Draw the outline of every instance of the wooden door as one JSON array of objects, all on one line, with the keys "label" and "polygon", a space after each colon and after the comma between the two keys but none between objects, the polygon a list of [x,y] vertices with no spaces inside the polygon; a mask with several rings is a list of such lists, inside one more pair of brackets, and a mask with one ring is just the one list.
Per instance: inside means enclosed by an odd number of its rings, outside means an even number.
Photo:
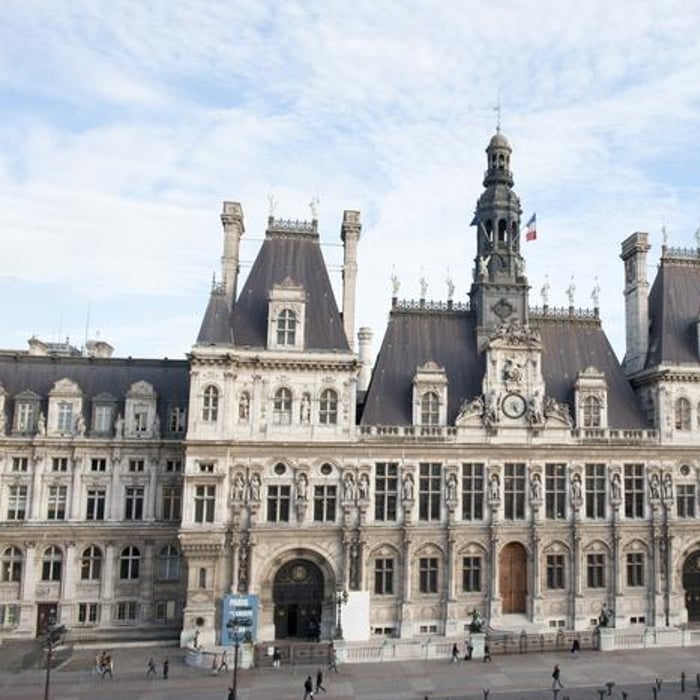
[{"label": "wooden door", "polygon": [[527,586],[527,554],[525,548],[519,543],[510,543],[501,550],[499,562],[499,585],[502,602],[502,614],[526,613]]},{"label": "wooden door", "polygon": [[37,637],[43,636],[47,633],[49,626],[56,624],[57,614],[57,608],[58,604],[54,602],[55,603],[42,603],[37,605],[37,620],[36,633]]}]

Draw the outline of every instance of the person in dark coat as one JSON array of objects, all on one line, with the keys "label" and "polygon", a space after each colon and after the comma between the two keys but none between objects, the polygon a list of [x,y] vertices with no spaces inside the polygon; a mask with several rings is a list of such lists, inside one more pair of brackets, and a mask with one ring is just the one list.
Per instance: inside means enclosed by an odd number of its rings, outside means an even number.
[{"label": "person in dark coat", "polygon": [[162,675],[163,673],[163,679],[168,679],[169,671],[169,662],[167,658],[163,661]]},{"label": "person in dark coat", "polygon": [[304,683],[304,696],[303,700],[313,700],[313,683],[312,678],[309,674],[306,679]]},{"label": "person in dark coat", "polygon": [[321,669],[318,669],[316,675],[316,681],[315,692],[318,693],[321,689],[325,694],[326,690],[323,684],[323,673]]},{"label": "person in dark coat", "polygon": [[559,688],[564,688],[563,684],[561,681],[560,676],[561,672],[558,664],[555,664],[552,675],[552,689]]}]

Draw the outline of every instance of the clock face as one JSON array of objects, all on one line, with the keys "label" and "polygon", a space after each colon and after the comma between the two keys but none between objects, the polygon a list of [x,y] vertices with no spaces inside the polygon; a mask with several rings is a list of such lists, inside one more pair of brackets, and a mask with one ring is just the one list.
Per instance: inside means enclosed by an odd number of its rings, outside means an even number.
[{"label": "clock face", "polygon": [[503,413],[510,418],[519,418],[525,413],[526,407],[525,399],[519,394],[515,393],[509,393],[503,398],[502,407]]}]

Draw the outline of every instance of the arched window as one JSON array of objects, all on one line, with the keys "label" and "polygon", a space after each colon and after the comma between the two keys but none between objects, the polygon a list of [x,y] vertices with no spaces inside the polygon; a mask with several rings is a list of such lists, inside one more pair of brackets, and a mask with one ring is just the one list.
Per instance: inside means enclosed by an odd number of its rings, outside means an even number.
[{"label": "arched window", "polygon": [[5,549],[0,560],[0,581],[8,583],[21,582],[23,562],[23,556],[21,550],[16,547],[12,546]]},{"label": "arched window", "polygon": [[83,551],[81,562],[81,580],[99,580],[101,576],[102,554],[99,548],[95,546],[90,546]]},{"label": "arched window", "polygon": [[216,422],[218,418],[219,390],[214,386],[210,385],[204,390],[203,399],[203,408],[202,417],[204,421],[211,422]]},{"label": "arched window", "polygon": [[690,431],[691,427],[691,407],[688,399],[681,397],[676,401],[675,408],[675,429],[681,431]]},{"label": "arched window", "polygon": [[338,412],[338,400],[337,393],[331,389],[326,389],[321,394],[319,408],[319,422],[323,425],[333,425],[337,424]]},{"label": "arched window", "polygon": [[286,388],[281,388],[276,393],[274,397],[273,416],[274,423],[278,425],[287,425],[291,423],[292,407],[292,395],[290,390]]},{"label": "arched window", "polygon": [[295,313],[289,309],[285,309],[278,315],[277,322],[277,344],[285,346],[294,346],[296,342],[297,319]]},{"label": "arched window", "polygon": [[45,550],[42,561],[42,581],[60,581],[62,574],[62,552],[58,547],[52,546]]},{"label": "arched window", "polygon": [[127,546],[122,551],[120,557],[120,579],[125,580],[135,580],[139,578],[140,568],[140,554],[139,549],[133,546]]},{"label": "arched window", "polygon": [[439,400],[438,395],[434,392],[425,392],[421,399],[421,425],[439,425]]},{"label": "arched window", "polygon": [[201,589],[207,589],[207,572],[206,568],[201,567],[203,568],[199,568],[198,575],[198,587]]},{"label": "arched window", "polygon": [[247,392],[243,392],[240,396],[239,403],[239,421],[242,423],[247,423],[250,418],[250,397]]},{"label": "arched window", "polygon": [[601,407],[600,400],[595,396],[589,395],[584,398],[583,403],[583,424],[584,428],[596,428],[601,426]]},{"label": "arched window", "polygon": [[181,560],[179,552],[175,546],[171,545],[167,545],[160,550],[158,561],[158,577],[162,580],[177,580],[180,576],[180,564]]},{"label": "arched window", "polygon": [[504,244],[507,240],[507,223],[505,219],[500,219],[498,223],[498,241]]}]

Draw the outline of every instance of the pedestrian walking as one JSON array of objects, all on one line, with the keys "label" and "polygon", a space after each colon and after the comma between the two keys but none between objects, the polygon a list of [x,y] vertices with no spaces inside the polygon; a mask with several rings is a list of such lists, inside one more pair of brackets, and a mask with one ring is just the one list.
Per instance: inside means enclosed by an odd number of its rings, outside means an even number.
[{"label": "pedestrian walking", "polygon": [[102,671],[102,655],[98,653],[95,657],[94,666],[92,670],[92,674],[96,676],[101,675]]},{"label": "pedestrian walking", "polygon": [[102,659],[102,678],[105,679],[108,673],[111,680],[112,678],[113,680],[114,663],[111,655],[104,652]]},{"label": "pedestrian walking", "polygon": [[483,662],[489,661],[490,662],[492,661],[489,644],[485,644],[484,649],[484,653]]},{"label": "pedestrian walking", "polygon": [[564,688],[563,684],[560,679],[561,671],[559,665],[555,664],[552,674],[552,689],[559,688]]},{"label": "pedestrian walking", "polygon": [[313,692],[313,683],[312,678],[309,674],[306,679],[304,683],[304,696],[303,700],[313,700],[314,695]]},{"label": "pedestrian walking", "polygon": [[163,679],[166,680],[168,679],[169,671],[169,662],[168,658],[165,658],[163,662],[163,667],[162,671]]},{"label": "pedestrian walking", "polygon": [[572,644],[571,653],[571,654],[573,658],[577,658],[578,654],[580,650],[580,644],[578,639],[574,639]]},{"label": "pedestrian walking", "polygon": [[149,657],[147,664],[147,678],[155,678],[157,674],[156,666],[153,657]]},{"label": "pedestrian walking", "polygon": [[220,663],[217,668],[217,673],[218,673],[224,670],[228,672],[228,667],[226,655],[225,653],[222,653]]},{"label": "pedestrian walking", "polygon": [[316,681],[315,692],[318,693],[321,689],[325,694],[326,690],[323,684],[323,673],[321,669],[318,669],[316,675]]},{"label": "pedestrian walking", "polygon": [[451,659],[451,664],[458,663],[460,659],[460,654],[458,646],[455,642],[452,648]]},{"label": "pedestrian walking", "polygon": [[473,651],[473,646],[470,639],[466,641],[466,647],[465,660],[468,661],[472,659]]},{"label": "pedestrian walking", "polygon": [[280,651],[278,647],[274,647],[273,656],[272,655],[273,663],[273,667],[276,668],[280,668],[281,664],[281,655]]},{"label": "pedestrian walking", "polygon": [[231,687],[229,687],[228,698],[228,700],[236,700],[233,688]]},{"label": "pedestrian walking", "polygon": [[328,667],[329,671],[333,671],[336,673],[338,672],[336,651],[333,642],[330,642],[328,649]]}]

